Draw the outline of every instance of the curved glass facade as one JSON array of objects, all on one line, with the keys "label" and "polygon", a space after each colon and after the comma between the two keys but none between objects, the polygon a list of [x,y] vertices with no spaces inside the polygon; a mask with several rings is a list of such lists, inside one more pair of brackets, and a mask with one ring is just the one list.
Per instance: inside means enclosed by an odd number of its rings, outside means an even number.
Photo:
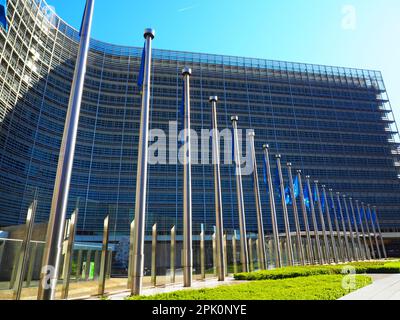
[{"label": "curved glass facade", "polygon": [[[210,129],[211,111],[208,101],[210,95],[220,96],[218,121],[221,129],[231,127],[230,115],[239,114],[239,127],[255,129],[258,163],[262,164],[262,145],[269,142],[272,154],[280,153],[297,168],[335,189],[379,207],[382,228],[400,227],[400,185],[396,166],[398,147],[394,140],[397,134],[381,73],[373,71],[194,53],[155,50],[152,74],[151,127],[168,131],[169,121],[178,121],[182,92],[181,68],[188,64],[192,69],[192,128],[198,132],[203,128]],[[47,10],[44,0],[9,0],[8,5],[8,31],[0,29],[0,226],[24,223],[27,207],[35,196],[38,200],[37,222],[48,220],[58,157],[79,40],[78,32]],[[68,209],[68,216],[79,205],[79,234],[101,235],[104,216],[110,214],[112,235],[127,235],[134,212],[137,151],[141,99],[136,85],[142,49],[116,46],[92,40],[84,91]],[[148,231],[156,221],[160,230],[168,231],[175,223],[180,231],[182,216],[182,165],[155,165],[149,167],[148,217],[147,221]],[[213,177],[212,165],[194,165],[193,170],[193,205],[194,231],[198,232],[202,223],[211,231],[215,223]],[[234,166],[222,166],[224,222],[227,229],[238,229]],[[255,205],[250,176],[243,179],[248,230],[257,230]],[[261,186],[266,229],[271,230],[270,216],[265,186]],[[283,218],[279,212],[278,220],[283,231]]]}]

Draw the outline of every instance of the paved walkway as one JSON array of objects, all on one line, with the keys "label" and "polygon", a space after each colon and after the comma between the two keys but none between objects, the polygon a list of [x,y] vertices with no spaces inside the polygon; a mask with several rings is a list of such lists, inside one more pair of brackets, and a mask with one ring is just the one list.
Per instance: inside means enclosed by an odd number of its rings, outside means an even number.
[{"label": "paved walkway", "polygon": [[370,275],[373,279],[374,283],[370,285],[352,293],[338,300],[400,300],[400,274],[390,275],[382,274],[380,275]]},{"label": "paved walkway", "polygon": [[[147,296],[158,294],[173,292],[180,290],[202,289],[205,288],[214,288],[223,285],[229,285],[241,283],[241,281],[237,281],[230,277],[223,282],[220,282],[216,279],[210,279],[203,281],[193,281],[192,288],[183,288],[182,284],[169,285],[164,287],[148,288],[144,288],[142,295]],[[108,298],[110,300],[123,300],[131,294],[129,290],[116,294],[109,295]],[[99,298],[92,297],[88,300],[98,300]]]}]

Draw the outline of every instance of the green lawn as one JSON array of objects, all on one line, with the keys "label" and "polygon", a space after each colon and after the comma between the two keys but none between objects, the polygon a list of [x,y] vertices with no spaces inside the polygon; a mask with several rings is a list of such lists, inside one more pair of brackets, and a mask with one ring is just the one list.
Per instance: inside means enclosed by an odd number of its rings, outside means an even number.
[{"label": "green lawn", "polygon": [[[361,262],[338,265],[295,267],[287,267],[279,269],[246,273],[240,273],[235,275],[236,280],[249,281],[245,283],[226,285],[211,289],[191,290],[185,290],[169,293],[156,295],[148,297],[130,297],[129,300],[336,300],[344,296],[352,291],[357,290],[372,283],[372,279],[365,274],[371,274],[384,273],[388,274],[393,273],[400,273],[400,260],[394,260],[392,261],[366,262]],[[353,267],[357,275],[352,278],[347,277],[343,274],[346,269],[345,267]],[[343,287],[343,280],[353,279],[354,282],[351,291]]]},{"label": "green lawn", "polygon": [[[342,283],[344,279],[344,275],[315,275],[317,276],[300,277],[288,279],[276,280],[267,280],[251,282],[233,285],[227,285],[216,288],[196,290],[186,290],[146,297],[132,297],[127,299],[132,300],[336,300],[351,292],[343,288]],[[372,281],[370,277],[358,275],[355,278],[355,286],[353,291],[370,284]]]}]

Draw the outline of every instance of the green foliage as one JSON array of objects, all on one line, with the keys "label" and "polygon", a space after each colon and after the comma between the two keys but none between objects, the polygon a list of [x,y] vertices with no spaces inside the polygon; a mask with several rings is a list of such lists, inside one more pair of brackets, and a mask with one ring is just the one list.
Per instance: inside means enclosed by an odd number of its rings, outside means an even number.
[{"label": "green foliage", "polygon": [[[244,283],[236,285],[228,285],[210,289],[192,290],[185,290],[146,297],[131,297],[127,300],[337,300],[350,292],[342,287],[342,282],[345,276],[341,275],[315,275],[317,276],[298,277],[298,278],[274,280],[267,280]],[[355,278],[355,284],[354,291],[372,283],[371,277],[357,275]]]},{"label": "green foliage", "polygon": [[260,280],[269,280],[284,279],[302,277],[306,277],[316,275],[327,275],[342,274],[344,267],[349,266],[354,267],[357,274],[389,274],[400,273],[400,262],[387,262],[384,261],[380,262],[362,262],[339,265],[313,266],[286,267],[279,269],[246,273],[235,274],[234,277],[237,280],[245,280],[249,281]]}]

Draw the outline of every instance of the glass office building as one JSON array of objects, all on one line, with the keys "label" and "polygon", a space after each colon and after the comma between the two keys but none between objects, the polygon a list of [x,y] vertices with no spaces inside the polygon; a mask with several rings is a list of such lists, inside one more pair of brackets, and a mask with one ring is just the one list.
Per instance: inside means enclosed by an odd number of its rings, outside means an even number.
[{"label": "glass office building", "polygon": [[[192,128],[198,132],[203,128],[210,129],[211,121],[210,95],[219,95],[218,122],[220,129],[231,128],[230,115],[239,115],[239,128],[255,130],[258,164],[262,165],[262,144],[269,143],[271,147],[271,160],[274,166],[275,154],[282,154],[284,163],[291,161],[295,167],[332,188],[365,202],[378,206],[382,228],[386,230],[400,228],[400,194],[398,133],[380,71],[373,71],[235,57],[160,50],[156,49],[153,56],[151,111],[151,127],[168,131],[170,121],[178,121],[182,94],[182,66],[192,67]],[[2,27],[0,31],[0,227],[24,223],[27,209],[33,199],[38,198],[37,222],[47,222],[49,213],[59,152],[80,34],[50,11],[43,0],[9,0],[7,7],[8,30]],[[104,217],[109,213],[113,235],[126,235],[134,215],[136,169],[141,100],[136,83],[141,60],[142,48],[115,46],[92,39],[84,91],[68,208],[68,216],[79,206],[79,234],[88,236],[101,234]],[[169,230],[175,223],[181,231],[183,168],[181,164],[149,166],[147,229],[157,221],[160,230]],[[193,165],[193,208],[194,232],[199,232],[201,223],[210,232],[215,223],[213,166]],[[234,165],[222,165],[222,176],[224,221],[226,229],[239,229]],[[248,231],[257,231],[256,212],[251,177],[247,175],[243,180]],[[271,222],[266,188],[262,183],[261,190],[266,231],[271,231]],[[283,231],[283,217],[278,211],[278,221]]]}]

